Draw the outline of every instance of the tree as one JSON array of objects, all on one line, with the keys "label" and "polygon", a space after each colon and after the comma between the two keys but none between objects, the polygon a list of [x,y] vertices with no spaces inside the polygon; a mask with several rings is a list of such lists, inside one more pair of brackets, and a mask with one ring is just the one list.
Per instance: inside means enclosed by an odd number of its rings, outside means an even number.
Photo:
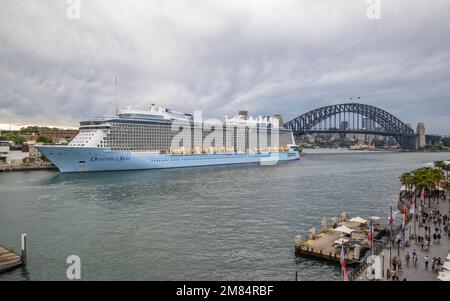
[{"label": "tree", "polygon": [[24,141],[25,143],[25,138],[22,136],[18,134],[14,133],[7,133],[3,135],[7,140],[11,141],[16,145],[21,145]]},{"label": "tree", "polygon": [[403,173],[400,178],[400,182],[407,187],[407,192],[404,194],[410,199],[412,199],[413,195],[414,194],[410,192],[412,191],[415,184],[415,180],[413,172],[406,172],[408,173]]},{"label": "tree", "polygon": [[448,137],[442,138],[442,142],[444,146],[449,147],[450,145],[450,136],[446,136]]},{"label": "tree", "polygon": [[37,133],[40,131],[38,130],[58,130],[58,128],[52,127],[54,128],[46,127],[32,126],[28,126],[20,129],[20,133],[24,134]]},{"label": "tree", "polygon": [[445,165],[444,161],[440,160],[434,162],[434,167],[439,168],[437,169],[442,170],[444,165]]},{"label": "tree", "polygon": [[447,183],[449,182],[448,179],[450,168],[450,164],[444,164],[442,168],[442,170],[446,172],[446,179]]},{"label": "tree", "polygon": [[43,136],[38,136],[37,140],[35,141],[37,142],[47,144],[51,144],[53,143],[53,139],[49,137]]}]

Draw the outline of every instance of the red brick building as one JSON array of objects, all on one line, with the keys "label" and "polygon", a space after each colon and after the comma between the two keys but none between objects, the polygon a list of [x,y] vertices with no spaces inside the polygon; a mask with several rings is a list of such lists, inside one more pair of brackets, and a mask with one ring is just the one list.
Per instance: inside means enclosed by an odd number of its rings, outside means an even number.
[{"label": "red brick building", "polygon": [[55,141],[57,141],[63,139],[67,140],[68,142],[72,140],[79,132],[78,130],[39,130],[39,135],[51,138]]}]

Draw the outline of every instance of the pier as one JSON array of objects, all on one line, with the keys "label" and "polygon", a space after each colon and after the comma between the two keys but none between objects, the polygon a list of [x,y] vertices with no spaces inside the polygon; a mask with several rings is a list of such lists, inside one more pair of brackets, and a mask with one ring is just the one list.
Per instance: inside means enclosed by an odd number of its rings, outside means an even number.
[{"label": "pier", "polygon": [[329,230],[326,229],[326,222],[325,217],[322,221],[322,225],[321,234],[315,235],[315,228],[311,229],[309,235],[309,240],[303,241],[301,235],[297,235],[294,240],[295,244],[295,252],[297,255],[311,257],[323,260],[327,260],[336,262],[340,261],[341,248],[344,248],[345,260],[348,265],[365,263],[366,255],[370,249],[368,238],[368,226],[370,221],[373,224],[374,248],[387,240],[385,233],[386,226],[379,224],[379,217],[371,217],[371,221],[356,217],[348,220],[345,213],[343,213],[340,222],[336,224],[336,218],[333,218]]},{"label": "pier", "polygon": [[26,234],[22,234],[21,239],[22,247],[22,251],[21,255],[16,254],[14,251],[6,247],[0,245],[0,273],[6,272],[21,266],[26,265]]}]

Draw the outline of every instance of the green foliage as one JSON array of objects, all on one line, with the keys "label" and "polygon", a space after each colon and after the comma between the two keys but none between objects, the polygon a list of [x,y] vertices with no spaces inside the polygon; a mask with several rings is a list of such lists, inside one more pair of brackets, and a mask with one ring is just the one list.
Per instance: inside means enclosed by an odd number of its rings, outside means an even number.
[{"label": "green foliage", "polygon": [[44,136],[38,136],[37,140],[36,141],[36,142],[41,143],[48,144],[52,144],[53,142],[52,138]]},{"label": "green foliage", "polygon": [[57,130],[57,128],[44,127],[34,126],[27,126],[29,127],[24,127],[20,129],[20,133],[25,134],[36,133],[40,131],[38,130]]},{"label": "green foliage", "polygon": [[447,151],[447,148],[440,145],[427,145],[424,147],[424,151],[431,152],[436,152]]},{"label": "green foliage", "polygon": [[450,147],[450,136],[447,137],[443,138],[442,137],[442,142],[444,146],[449,147]]},{"label": "green foliage", "polygon": [[429,190],[434,190],[436,186],[439,181],[444,180],[444,176],[443,171],[434,168],[428,167],[424,167],[415,170],[411,172],[402,174],[400,178],[401,183],[410,187],[414,186],[416,191],[421,191],[422,189]]},{"label": "green foliage", "polygon": [[26,139],[22,136],[18,134],[14,133],[7,133],[3,135],[7,140],[12,141],[13,141],[13,143],[17,145],[21,145],[25,140]]},{"label": "green foliage", "polygon": [[22,161],[24,164],[33,163],[36,161],[36,158],[32,157],[24,157],[26,158],[22,159]]},{"label": "green foliage", "polygon": [[403,185],[405,185],[410,188],[411,187],[415,185],[415,181],[414,174],[413,172],[409,172],[401,175],[400,180]]},{"label": "green foliage", "polygon": [[434,162],[434,166],[437,168],[442,169],[445,164],[444,165],[444,161],[440,160]]}]

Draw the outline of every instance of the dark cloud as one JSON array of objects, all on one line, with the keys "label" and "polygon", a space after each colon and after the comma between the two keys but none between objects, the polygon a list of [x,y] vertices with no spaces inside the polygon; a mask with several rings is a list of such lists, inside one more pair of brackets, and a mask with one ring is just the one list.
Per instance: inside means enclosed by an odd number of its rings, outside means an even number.
[{"label": "dark cloud", "polygon": [[130,104],[144,105],[156,102],[183,111],[203,110],[206,117],[222,118],[226,114],[230,115],[245,107],[255,115],[281,113],[288,119],[318,106],[349,101],[350,96],[362,96],[361,102],[372,104],[387,110],[406,122],[425,122],[428,132],[450,133],[450,40],[449,1],[416,0],[381,1],[381,20],[371,21],[366,17],[367,4],[365,0],[346,1],[316,0],[240,1],[236,0],[210,1],[197,0],[175,1],[118,1],[82,0],[81,20],[71,21],[66,18],[67,3],[63,0],[4,0],[0,4],[0,122],[38,122],[76,125],[80,119],[114,112],[114,75],[119,75],[119,98],[121,105]]}]

